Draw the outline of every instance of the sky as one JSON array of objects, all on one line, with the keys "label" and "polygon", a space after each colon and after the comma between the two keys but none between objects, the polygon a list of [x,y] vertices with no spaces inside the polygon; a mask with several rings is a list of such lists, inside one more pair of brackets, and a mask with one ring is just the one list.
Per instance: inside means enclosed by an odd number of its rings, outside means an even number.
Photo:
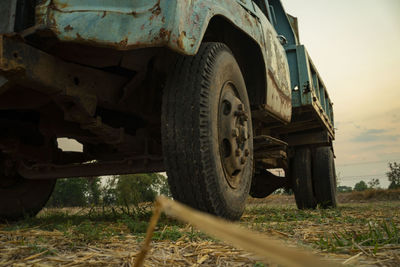
[{"label": "sky", "polygon": [[356,182],[363,180],[367,182],[374,178],[380,179],[382,187],[387,187],[389,183],[385,175],[388,170],[387,162],[400,161],[400,6],[400,0],[282,0],[287,12],[299,18],[300,42],[305,44],[315,64],[327,87],[334,106],[336,138],[334,146],[336,158],[336,168],[341,185],[353,186]]},{"label": "sky", "polygon": [[374,178],[379,178],[382,187],[387,187],[389,183],[385,174],[388,170],[388,162],[400,161],[400,0],[282,0],[286,12],[299,18],[300,42],[306,46],[327,88],[334,105],[336,136],[334,147],[336,158],[336,168],[341,185],[352,186],[361,179],[367,182]]}]

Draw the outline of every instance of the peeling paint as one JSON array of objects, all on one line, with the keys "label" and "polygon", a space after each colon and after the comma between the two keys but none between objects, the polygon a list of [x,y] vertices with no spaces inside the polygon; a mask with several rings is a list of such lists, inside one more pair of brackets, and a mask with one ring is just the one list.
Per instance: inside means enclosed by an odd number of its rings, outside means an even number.
[{"label": "peeling paint", "polygon": [[160,0],[158,0],[156,4],[151,8],[148,10],[153,14],[157,16],[160,14],[161,14]]},{"label": "peeling paint", "polygon": [[126,37],[117,44],[122,47],[126,47],[128,44],[128,37]]},{"label": "peeling paint", "polygon": [[169,40],[171,33],[172,32],[165,29],[166,28],[161,28],[159,34],[160,38],[165,40]]},{"label": "peeling paint", "polygon": [[68,24],[65,28],[64,26],[64,31],[69,32],[67,31],[72,31],[73,29],[74,28],[69,25]]},{"label": "peeling paint", "polygon": [[184,46],[184,42],[183,40],[186,36],[186,32],[184,31],[182,31],[179,36],[177,41],[178,47],[182,49],[182,51],[185,47]]}]

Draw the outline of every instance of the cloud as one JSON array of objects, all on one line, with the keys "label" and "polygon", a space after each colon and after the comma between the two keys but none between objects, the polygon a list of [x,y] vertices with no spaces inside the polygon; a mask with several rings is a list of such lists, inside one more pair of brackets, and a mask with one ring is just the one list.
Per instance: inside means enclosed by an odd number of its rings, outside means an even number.
[{"label": "cloud", "polygon": [[375,152],[380,150],[384,150],[388,149],[393,148],[393,145],[391,144],[384,144],[380,143],[378,144],[363,146],[360,149],[360,151],[371,151]]},{"label": "cloud", "polygon": [[392,114],[391,119],[392,117],[391,123],[396,124],[400,123],[400,118],[398,114]]},{"label": "cloud", "polygon": [[400,139],[400,135],[395,135],[387,133],[390,131],[387,129],[367,129],[360,134],[355,137],[351,139],[351,141],[361,143],[385,141],[396,141]]},{"label": "cloud", "polygon": [[357,129],[361,129],[362,127],[358,124],[353,121],[335,121],[335,126],[337,130],[340,130],[344,128],[348,129],[349,127],[353,127]]},{"label": "cloud", "polygon": [[369,135],[376,135],[378,134],[385,133],[389,130],[383,129],[369,129],[367,130],[366,130],[364,134]]}]

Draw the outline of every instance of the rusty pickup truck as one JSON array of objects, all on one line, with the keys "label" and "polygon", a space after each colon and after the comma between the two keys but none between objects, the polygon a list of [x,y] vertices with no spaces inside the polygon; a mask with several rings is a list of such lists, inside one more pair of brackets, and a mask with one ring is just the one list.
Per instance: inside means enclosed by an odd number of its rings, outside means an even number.
[{"label": "rusty pickup truck", "polygon": [[[57,178],[66,178],[153,172],[166,172],[173,198],[203,211],[232,220],[240,219],[248,196],[263,198],[280,188],[292,188],[299,208],[332,207],[336,205],[336,182],[333,147],[334,125],[332,104],[323,81],[304,46],[300,43],[297,18],[286,13],[280,0],[2,0],[0,8],[0,218],[9,220],[35,215],[45,204],[52,192]],[[82,144],[82,151],[63,151],[58,144],[58,138],[71,138]],[[286,175],[274,175],[273,169],[283,169]]]}]

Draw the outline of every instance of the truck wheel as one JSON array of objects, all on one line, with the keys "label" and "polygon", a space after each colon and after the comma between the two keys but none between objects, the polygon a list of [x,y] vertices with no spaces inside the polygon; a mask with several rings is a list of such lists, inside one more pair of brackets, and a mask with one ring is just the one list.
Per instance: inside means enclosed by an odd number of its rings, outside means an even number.
[{"label": "truck wheel", "polygon": [[313,165],[313,182],[315,190],[315,194],[317,202],[317,204],[323,208],[337,207],[336,192],[336,177],[333,153],[331,147],[317,147],[314,154]]},{"label": "truck wheel", "polygon": [[296,204],[299,209],[314,209],[316,206],[316,202],[314,196],[313,184],[312,177],[311,156],[311,152],[309,148],[298,148],[295,152],[294,158],[292,159],[291,166],[292,185],[295,196]]},{"label": "truck wheel", "polygon": [[231,220],[238,220],[244,211],[246,199],[249,193],[253,171],[253,139],[250,108],[244,80],[237,62],[227,46],[220,43],[203,43],[196,56],[180,56],[177,61],[172,74],[167,82],[163,97],[162,114],[162,134],[164,161],[166,166],[171,193],[175,199],[203,211]]},{"label": "truck wheel", "polygon": [[34,216],[41,210],[48,200],[52,193],[56,182],[56,180],[32,180],[26,179],[18,175],[14,175],[14,177],[0,177],[0,218],[2,221],[7,220],[18,220],[27,217]]}]

